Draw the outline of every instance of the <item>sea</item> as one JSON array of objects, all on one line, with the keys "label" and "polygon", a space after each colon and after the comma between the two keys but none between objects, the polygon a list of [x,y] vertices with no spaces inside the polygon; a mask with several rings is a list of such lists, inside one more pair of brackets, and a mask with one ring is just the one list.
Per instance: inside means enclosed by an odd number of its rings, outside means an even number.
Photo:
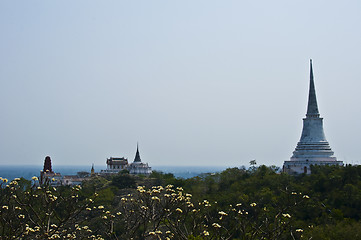
[{"label": "sea", "polygon": [[[152,166],[152,170],[165,173],[171,173],[177,178],[181,178],[185,179],[190,178],[204,174],[209,173],[215,173],[220,172],[230,167],[227,166]],[[39,165],[24,165],[18,166],[5,165],[0,167],[0,177],[5,178],[9,180],[22,177],[30,180],[34,176],[39,176],[43,167]],[[88,172],[91,170],[89,166],[53,166],[53,171],[60,174],[65,175],[75,175],[79,172],[83,171]],[[107,168],[104,166],[94,166],[95,172],[101,172],[99,171]]]}]

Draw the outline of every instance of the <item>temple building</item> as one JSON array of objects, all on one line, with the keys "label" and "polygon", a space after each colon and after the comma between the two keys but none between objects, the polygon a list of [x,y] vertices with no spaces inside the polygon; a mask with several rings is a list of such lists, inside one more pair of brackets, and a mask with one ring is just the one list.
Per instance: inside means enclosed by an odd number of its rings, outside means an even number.
[{"label": "temple building", "polygon": [[343,162],[337,160],[325,136],[323,128],[323,118],[320,118],[317,102],[314,81],[312,64],[312,60],[310,60],[310,79],[308,103],[306,118],[303,118],[303,128],[301,137],[292,156],[289,161],[284,161],[283,172],[291,174],[298,174],[302,173],[311,174],[310,165],[343,165]]},{"label": "temple building", "polygon": [[101,173],[108,173],[112,174],[113,173],[117,173],[121,171],[126,169],[128,165],[128,161],[126,158],[122,157],[111,157],[106,160],[107,168],[106,170],[101,170]]},{"label": "temple building", "polygon": [[57,173],[53,172],[52,167],[51,159],[50,156],[46,156],[44,162],[43,170],[40,171],[40,179],[39,183],[42,184],[46,184],[44,183],[48,182],[52,185],[61,185],[62,179],[62,175],[59,173]]},{"label": "temple building", "polygon": [[40,177],[39,184],[41,185],[46,184],[50,184],[51,186],[72,185],[80,185],[83,181],[88,180],[93,176],[95,176],[94,165],[92,165],[91,173],[85,172],[78,172],[77,175],[63,175],[59,173],[55,173],[52,169],[52,164],[50,156],[46,156],[44,163],[43,171],[42,169],[40,172]]},{"label": "temple building", "polygon": [[148,175],[152,173],[152,169],[153,168],[149,167],[148,163],[143,163],[140,157],[138,145],[137,143],[137,152],[136,150],[134,161],[130,164],[128,163],[128,159],[123,157],[112,157],[108,158],[106,162],[107,166],[107,169],[99,171],[101,175],[115,174],[125,170],[129,171],[130,174],[139,174]]},{"label": "temple building", "polygon": [[148,175],[152,173],[151,167],[148,166],[148,163],[144,163],[142,162],[140,157],[138,145],[137,144],[137,148],[135,158],[133,162],[128,167],[129,173],[132,174],[139,174]]},{"label": "temple building", "polygon": [[151,167],[149,167],[148,163],[144,163],[142,162],[140,157],[138,145],[137,144],[137,148],[135,157],[134,161],[130,164],[128,164],[128,160],[126,158],[122,157],[112,157],[108,158],[106,162],[107,166],[107,170],[101,170],[100,174],[115,174],[120,172],[123,170],[127,170],[131,174],[139,174],[148,175],[152,172]]}]

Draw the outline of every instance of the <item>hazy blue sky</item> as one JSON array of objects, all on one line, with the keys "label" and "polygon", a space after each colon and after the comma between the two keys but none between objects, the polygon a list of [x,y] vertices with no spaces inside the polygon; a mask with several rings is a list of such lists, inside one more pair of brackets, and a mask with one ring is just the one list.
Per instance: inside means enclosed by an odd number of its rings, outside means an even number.
[{"label": "hazy blue sky", "polygon": [[51,155],[54,165],[104,164],[108,156],[124,156],[133,161],[138,140],[142,160],[152,165],[218,165],[235,166],[246,165],[254,158],[260,164],[281,166],[284,160],[289,159],[301,135],[302,119],[306,114],[309,74],[309,58],[313,59],[315,80],[319,109],[324,121],[325,134],[338,159],[350,163],[361,163],[359,147],[361,134],[360,92],[361,88],[361,1],[312,1],[308,0],[260,1],[255,0],[243,1],[183,1],[156,0],[132,1],[17,1],[3,0],[0,4],[0,164],[42,164],[46,155]]}]

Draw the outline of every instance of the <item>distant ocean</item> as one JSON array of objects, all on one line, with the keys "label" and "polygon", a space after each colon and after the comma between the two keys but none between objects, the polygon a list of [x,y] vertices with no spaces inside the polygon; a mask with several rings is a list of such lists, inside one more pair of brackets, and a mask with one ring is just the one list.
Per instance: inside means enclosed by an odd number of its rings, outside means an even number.
[{"label": "distant ocean", "polygon": [[[221,172],[229,167],[223,166],[153,166],[151,170],[159,171],[165,173],[172,173],[175,177],[180,178],[190,178],[206,173],[212,173]],[[40,170],[44,167],[33,165],[26,165],[24,166],[0,166],[0,177],[6,178],[10,180],[18,177],[22,177],[26,179],[30,179],[34,176],[40,176]],[[63,175],[74,175],[78,172],[83,171],[90,172],[90,166],[53,166],[53,171],[59,173]],[[104,166],[94,166],[96,172],[100,172],[100,170],[107,168]]]}]

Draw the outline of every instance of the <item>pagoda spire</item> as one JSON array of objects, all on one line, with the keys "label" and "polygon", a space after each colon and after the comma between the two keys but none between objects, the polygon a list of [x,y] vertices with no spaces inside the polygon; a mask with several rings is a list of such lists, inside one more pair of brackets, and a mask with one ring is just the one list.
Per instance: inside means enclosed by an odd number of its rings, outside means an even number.
[{"label": "pagoda spire", "polygon": [[46,156],[45,161],[44,159],[44,163],[43,172],[53,173],[52,169],[52,165],[50,156]]},{"label": "pagoda spire", "polygon": [[310,60],[310,83],[309,94],[306,118],[303,118],[303,127],[301,137],[289,161],[285,161],[283,167],[283,171],[288,173],[295,174],[302,173],[309,174],[311,170],[311,165],[338,165],[342,166],[344,162],[337,160],[325,136],[323,128],[323,118],[321,118],[318,110],[314,82],[312,64],[312,60]]},{"label": "pagoda spire", "polygon": [[137,144],[137,148],[136,155],[134,161],[135,162],[141,162],[141,158],[140,157],[138,143]]},{"label": "pagoda spire", "polygon": [[92,164],[91,173],[91,175],[94,175],[95,171],[94,168],[94,164]]},{"label": "pagoda spire", "polygon": [[308,104],[306,117],[314,117],[318,118],[320,114],[319,114],[317,102],[315,89],[314,82],[313,72],[312,63],[312,59],[310,59],[310,78],[309,93]]}]

